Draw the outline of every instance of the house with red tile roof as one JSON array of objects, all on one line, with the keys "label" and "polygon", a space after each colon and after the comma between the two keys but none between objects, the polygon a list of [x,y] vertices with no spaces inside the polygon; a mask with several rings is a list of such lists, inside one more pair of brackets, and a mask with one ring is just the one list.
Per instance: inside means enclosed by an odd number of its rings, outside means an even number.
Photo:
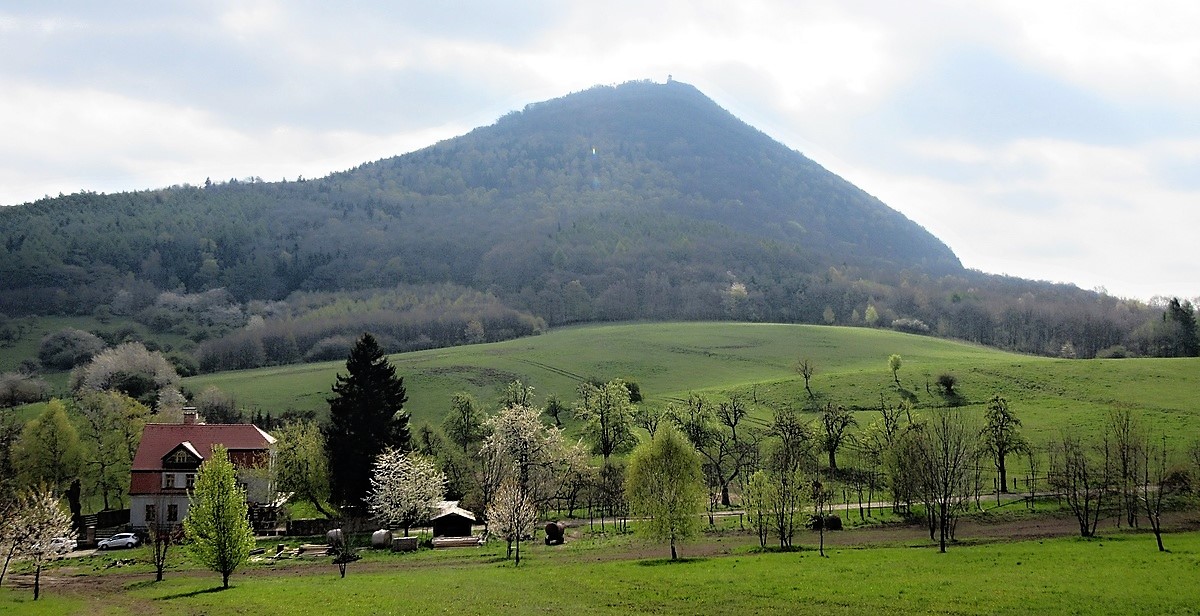
[{"label": "house with red tile roof", "polygon": [[157,520],[161,524],[181,523],[187,513],[189,497],[199,465],[211,456],[215,445],[224,446],[238,472],[239,480],[247,492],[247,499],[251,506],[271,504],[275,499],[268,471],[272,462],[275,439],[253,424],[213,424],[197,423],[195,412],[185,413],[183,424],[146,424],[132,465],[130,491],[130,524],[136,531],[147,528],[149,522]]}]

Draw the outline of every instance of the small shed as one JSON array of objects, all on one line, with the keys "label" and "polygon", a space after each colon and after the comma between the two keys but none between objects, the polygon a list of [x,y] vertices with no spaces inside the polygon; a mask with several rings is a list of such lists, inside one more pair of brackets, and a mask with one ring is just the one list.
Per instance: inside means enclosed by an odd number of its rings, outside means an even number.
[{"label": "small shed", "polygon": [[440,504],[440,511],[431,518],[433,537],[470,537],[472,533],[472,527],[477,520],[473,513],[458,506],[460,501],[445,501]]}]

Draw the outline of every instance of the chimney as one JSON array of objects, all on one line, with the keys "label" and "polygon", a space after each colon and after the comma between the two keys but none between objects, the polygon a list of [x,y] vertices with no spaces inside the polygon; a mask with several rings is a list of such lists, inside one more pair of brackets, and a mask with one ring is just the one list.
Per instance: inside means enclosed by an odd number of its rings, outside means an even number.
[{"label": "chimney", "polygon": [[196,407],[185,407],[182,409],[183,425],[192,425],[196,424],[197,416],[197,411]]}]

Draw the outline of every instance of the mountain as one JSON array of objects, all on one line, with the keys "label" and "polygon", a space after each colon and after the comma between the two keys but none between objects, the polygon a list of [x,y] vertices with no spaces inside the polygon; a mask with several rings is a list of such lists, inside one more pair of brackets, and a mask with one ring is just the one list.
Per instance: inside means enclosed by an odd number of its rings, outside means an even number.
[{"label": "mountain", "polygon": [[[109,195],[83,193],[0,209],[0,311],[13,315],[59,313],[129,317],[207,343],[211,369],[318,358],[318,342],[338,353],[352,329],[377,328],[388,313],[393,350],[524,335],[549,325],[598,320],[655,319],[725,319],[864,324],[872,311],[879,323],[939,333],[1041,352],[1069,341],[1077,329],[1058,324],[1035,336],[998,329],[1003,310],[1020,294],[1037,292],[1020,307],[1027,311],[1048,295],[1051,305],[1097,299],[1077,289],[1001,279],[966,271],[950,249],[920,226],[821,166],[740,121],[688,84],[671,81],[594,88],[513,111],[493,124],[424,149],[314,180],[270,183],[255,179]],[[1087,334],[1091,352],[1119,342],[1140,314],[1114,322],[1112,301],[1101,301],[1087,321],[1104,323],[1104,335]],[[282,343],[239,330],[258,316]],[[293,322],[338,322],[298,333]],[[213,338],[241,341],[219,353]]]},{"label": "mountain", "polygon": [[[18,313],[30,305],[82,312],[110,300],[106,294],[126,277],[144,278],[159,288],[196,292],[224,286],[238,299],[280,299],[295,290],[336,290],[443,281],[506,292],[537,291],[579,279],[593,296],[648,273],[665,273],[674,284],[731,283],[727,275],[780,270],[818,271],[831,264],[923,269],[937,274],[962,270],[953,253],[929,233],[847,182],[733,117],[691,86],[674,81],[663,85],[644,82],[597,88],[527,107],[462,137],[315,181],[282,183],[238,182],[115,195],[77,194],[0,211],[6,257],[1,267],[5,311]],[[612,268],[625,269],[625,276],[604,276]]]}]

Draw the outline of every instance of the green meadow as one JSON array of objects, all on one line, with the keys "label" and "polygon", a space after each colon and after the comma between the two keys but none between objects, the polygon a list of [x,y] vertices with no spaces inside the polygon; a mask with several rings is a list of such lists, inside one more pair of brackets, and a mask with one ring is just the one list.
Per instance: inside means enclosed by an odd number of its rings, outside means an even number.
[{"label": "green meadow", "polygon": [[895,546],[828,549],[826,559],[809,547],[797,552],[756,552],[742,544],[726,555],[675,561],[631,556],[594,546],[547,548],[537,543],[528,546],[520,568],[501,558],[502,547],[373,556],[351,565],[345,579],[326,560],[279,571],[248,569],[235,575],[230,589],[221,591],[219,576],[194,572],[169,572],[166,581],[154,584],[151,572],[89,585],[52,587],[36,605],[27,589],[0,589],[0,613],[39,614],[285,614],[605,614],[609,613],[800,614],[984,614],[1193,614],[1200,610],[1200,532],[1168,534],[1169,553],[1158,553],[1149,534],[1122,534],[1091,540],[1066,538],[953,546],[945,555],[931,547]]},{"label": "green meadow", "polygon": [[[859,410],[862,425],[880,403],[897,404],[902,391],[916,401],[917,410],[946,405],[935,384],[943,372],[957,376],[959,403],[980,408],[995,394],[1005,395],[1035,441],[1049,439],[1064,425],[1092,432],[1112,407],[1140,411],[1150,428],[1182,443],[1200,434],[1200,414],[1194,393],[1200,390],[1200,359],[1067,360],[1020,355],[947,340],[872,329],[797,325],[729,323],[673,323],[604,325],[559,329],[540,336],[498,343],[399,354],[389,357],[405,380],[413,422],[440,422],[453,392],[469,391],[485,403],[494,403],[505,385],[516,378],[534,387],[538,403],[551,393],[572,402],[577,382],[588,377],[636,380],[649,405],[664,406],[685,399],[692,392],[719,397],[738,394],[764,419],[775,408],[804,409],[811,403],[795,370],[796,361],[806,357],[818,367],[811,384],[818,402],[833,402]],[[343,363],[330,362],[205,375],[184,380],[194,392],[213,384],[235,395],[241,405],[275,413],[290,408],[327,414],[330,389]],[[899,389],[893,381],[887,359],[892,354],[902,355]]]}]

